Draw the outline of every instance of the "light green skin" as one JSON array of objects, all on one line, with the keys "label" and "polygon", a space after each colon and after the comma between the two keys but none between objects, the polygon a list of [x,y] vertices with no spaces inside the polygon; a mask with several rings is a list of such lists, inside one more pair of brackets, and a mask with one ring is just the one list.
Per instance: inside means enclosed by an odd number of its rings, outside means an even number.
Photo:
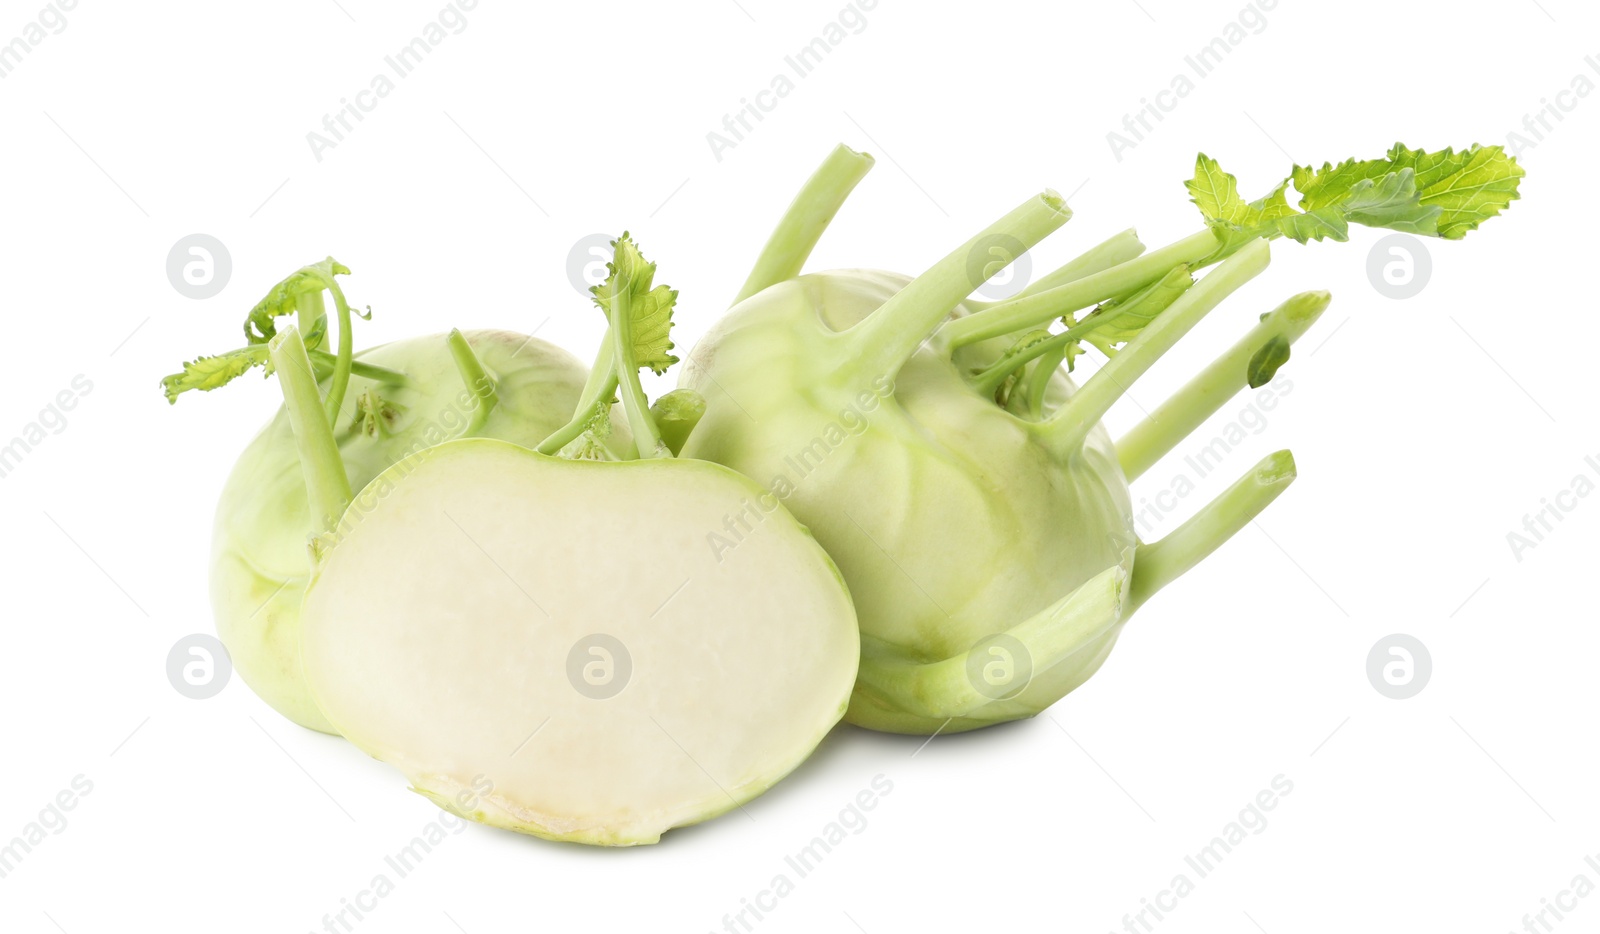
[{"label": "light green skin", "polygon": [[[1105,429],[1094,427],[1079,450],[1053,451],[1041,423],[1020,419],[977,394],[956,367],[978,369],[997,359],[1004,342],[973,344],[949,358],[924,347],[895,376],[891,393],[875,392],[872,375],[854,372],[841,331],[861,321],[910,280],[898,273],[849,270],[800,276],[766,288],[734,307],[689,356],[680,384],[704,394],[708,407],[682,454],[731,466],[782,496],[783,503],[809,528],[841,569],[857,606],[865,663],[878,653],[929,662],[956,656],[1047,608],[1099,573],[1119,564],[1131,572],[1134,536],[1128,487]],[[1050,669],[1037,671],[1022,693],[949,721],[911,713],[858,680],[845,719],[863,727],[897,733],[957,732],[1035,715],[1087,680],[1106,658],[1120,630],[1120,614],[1107,631]],[[793,462],[818,437],[831,449],[802,478]],[[1047,398],[1056,406],[1075,390],[1066,374],[1056,373]]]},{"label": "light green skin", "polygon": [[[338,735],[310,696],[299,661],[300,609],[312,567],[308,543],[319,527],[313,520],[301,464],[287,414],[282,408],[243,452],[226,482],[215,517],[210,594],[218,632],[238,673],[257,695],[286,717],[310,729]],[[477,406],[453,363],[444,334],[385,344],[356,355],[358,360],[406,373],[410,386],[379,386],[370,379],[352,375],[334,431],[353,491],[358,494],[374,478],[406,454],[462,435]],[[589,368],[557,346],[513,332],[486,330],[463,334],[496,384],[497,404],[474,435],[532,446],[565,423],[576,406]],[[356,399],[373,387],[400,411],[393,426],[371,437],[355,426]]]}]

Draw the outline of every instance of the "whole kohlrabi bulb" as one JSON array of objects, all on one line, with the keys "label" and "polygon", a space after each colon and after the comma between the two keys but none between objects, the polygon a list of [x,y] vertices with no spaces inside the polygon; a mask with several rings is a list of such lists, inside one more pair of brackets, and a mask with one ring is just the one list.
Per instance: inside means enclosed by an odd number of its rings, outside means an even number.
[{"label": "whole kohlrabi bulb", "polygon": [[[1126,620],[1147,598],[1212,552],[1271,502],[1295,477],[1288,451],[1270,456],[1187,522],[1158,542],[1140,542],[1131,513],[1129,483],[1241,389],[1268,379],[1328,302],[1326,293],[1304,293],[1283,304],[1114,446],[1100,422],[1112,403],[1201,318],[1268,264],[1270,231],[1236,235],[1215,227],[1148,254],[1131,231],[1113,237],[1002,302],[975,302],[970,297],[987,279],[1067,220],[1071,213],[1052,191],[1030,199],[916,278],[866,269],[800,275],[802,262],[872,159],[841,146],[809,182],[775,231],[734,306],[689,355],[680,384],[704,396],[706,411],[682,453],[732,466],[769,490],[706,535],[706,547],[722,555],[761,533],[762,517],[781,503],[808,526],[838,565],[853,595],[862,633],[862,660],[847,719],[868,728],[905,733],[953,732],[1035,715],[1084,682],[1101,666]],[[1066,374],[1086,343],[1110,357],[1080,388]],[[1216,263],[1218,267],[1197,281],[1191,270]]]},{"label": "whole kohlrabi bulb", "polygon": [[[849,363],[841,333],[865,319],[911,280],[890,272],[851,270],[802,276],[767,288],[736,306],[691,353],[681,384],[704,395],[708,408],[683,453],[731,466],[761,483],[810,528],[841,569],[856,603],[866,656],[878,650],[922,662],[952,658],[1040,613],[1109,569],[1126,578],[1135,540],[1127,485],[1106,432],[1096,425],[1077,446],[1058,450],[1041,423],[1019,419],[973,391],[963,372],[992,364],[1002,348],[976,344],[953,356],[919,351],[892,377],[863,374]],[[943,732],[1034,714],[1080,684],[1100,666],[1117,636],[1119,617],[1110,614],[1068,660],[1032,675],[1021,693],[1007,698],[1004,684],[975,716],[957,716]],[[847,718],[860,725],[895,732],[933,732],[948,720],[903,709],[859,682]],[[736,525],[716,531],[706,547],[725,551],[761,529]],[[1074,391],[1068,376],[1052,374],[1047,399],[1058,406]],[[1014,654],[998,664],[1028,664]]]}]

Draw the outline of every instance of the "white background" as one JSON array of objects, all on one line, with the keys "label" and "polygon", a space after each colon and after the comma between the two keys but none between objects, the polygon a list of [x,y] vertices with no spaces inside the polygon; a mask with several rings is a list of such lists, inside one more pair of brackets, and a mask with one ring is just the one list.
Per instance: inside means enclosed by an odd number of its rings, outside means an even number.
[{"label": "white background", "polygon": [[[280,718],[237,680],[209,702],[180,697],[164,675],[172,643],[211,628],[205,582],[212,507],[234,457],[276,406],[276,384],[256,378],[167,407],[156,382],[184,359],[236,346],[243,314],[279,277],[330,252],[355,270],[346,291],[376,312],[359,346],[460,325],[532,330],[587,357],[603,321],[567,280],[568,250],[585,235],[631,229],[681,296],[678,341],[685,348],[717,318],[797,185],[839,140],[879,157],[810,264],[919,270],[1042,186],[1070,193],[1076,219],[1034,252],[1038,272],[1130,224],[1153,246],[1198,229],[1181,182],[1203,148],[1259,195],[1298,162],[1380,155],[1396,138],[1425,148],[1498,142],[1591,66],[1597,16],[1577,0],[1510,0],[1506,4],[1284,3],[1120,162],[1105,138],[1240,14],[1236,2],[930,4],[885,0],[737,146],[715,159],[706,137],[839,14],[839,0],[533,5],[487,0],[342,143],[315,159],[305,137],[439,13],[439,0],[119,3],[86,0],[0,84],[4,341],[0,343],[0,439],[18,433],[79,373],[94,383],[67,421],[0,483],[5,639],[0,677],[0,842],[21,831],[77,774],[94,783],[68,820],[0,881],[0,927],[9,932],[315,931],[439,813],[384,765]],[[1170,882],[1278,774],[1294,790],[1156,931],[1509,931],[1583,875],[1600,884],[1594,721],[1595,573],[1600,497],[1581,499],[1552,535],[1516,560],[1506,538],[1597,456],[1592,174],[1600,100],[1565,97],[1573,112],[1524,154],[1524,200],[1463,242],[1428,241],[1433,278],[1415,299],[1385,299],[1366,277],[1372,230],[1346,244],[1274,245],[1275,265],[1201,325],[1132,395],[1147,408],[1291,291],[1328,287],[1336,302],[1284,371],[1294,390],[1158,532],[1171,527],[1266,452],[1292,446],[1301,479],[1256,525],[1139,614],[1101,674],[1036,720],[928,743],[841,727],[792,778],[745,809],[644,848],[616,851],[557,845],[475,826],[450,838],[355,928],[376,932],[715,931],[880,772],[894,784],[868,821],[756,926],[757,931],[1113,930]],[[232,282],[214,299],[188,300],[167,283],[167,251],[195,231],[220,237],[233,255]],[[1409,701],[1381,697],[1365,675],[1368,649],[1393,632],[1412,633],[1432,650],[1433,680]],[[40,3],[3,0],[0,43],[20,34]],[[1600,926],[1600,896],[1581,899],[1557,931]],[[1184,471],[1178,457],[1153,468],[1134,493],[1150,497]],[[1242,396],[1196,436],[1208,441],[1249,402]],[[1127,401],[1109,419],[1115,431],[1139,417]]]}]

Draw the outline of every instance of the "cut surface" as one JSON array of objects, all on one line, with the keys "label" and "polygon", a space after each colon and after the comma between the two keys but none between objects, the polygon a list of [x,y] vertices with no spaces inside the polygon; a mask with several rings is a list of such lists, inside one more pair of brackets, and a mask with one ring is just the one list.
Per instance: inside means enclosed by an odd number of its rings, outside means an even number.
[{"label": "cut surface", "polygon": [[303,659],[313,693],[327,718],[355,745],[402,770],[418,791],[473,819],[549,838],[617,845],[654,842],[663,831],[722,813],[763,792],[802,761],[841,716],[855,677],[859,647],[854,611],[837,571],[809,533],[755,485],[725,468],[689,461],[572,462],[548,458],[501,441],[451,441],[384,473],[357,498],[345,537],[328,555],[311,585],[305,605]]}]

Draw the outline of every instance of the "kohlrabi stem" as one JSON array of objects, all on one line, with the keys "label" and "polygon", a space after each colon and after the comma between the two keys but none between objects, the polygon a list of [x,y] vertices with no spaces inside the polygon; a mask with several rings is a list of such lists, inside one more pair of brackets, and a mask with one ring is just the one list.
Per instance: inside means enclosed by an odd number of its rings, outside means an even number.
[{"label": "kohlrabi stem", "polygon": [[1247,244],[1188,289],[1099,369],[1078,392],[1040,425],[1056,451],[1065,453],[1076,450],[1084,438],[1128,388],[1197,323],[1231,293],[1265,269],[1270,259],[1270,248],[1267,240],[1256,240]]},{"label": "kohlrabi stem", "polygon": [[958,304],[998,270],[990,268],[989,257],[998,244],[1019,255],[1065,223],[1072,215],[1060,196],[1051,190],[1029,199],[938,262],[844,334],[851,346],[850,365],[854,373],[867,380],[894,375],[950,314]]},{"label": "kohlrabi stem", "polygon": [[325,404],[326,416],[330,425],[336,424],[348,384],[353,362],[353,333],[351,323],[351,310],[338,284],[329,278],[329,290],[333,296],[338,317],[339,333],[339,344],[334,370]]},{"label": "kohlrabi stem", "polygon": [[1146,253],[1093,274],[1043,291],[1033,292],[943,324],[935,338],[943,346],[958,348],[975,342],[1043,326],[1052,320],[1144,287],[1162,277],[1175,266],[1198,262],[1217,250],[1216,236],[1208,230],[1191,236],[1150,253]]},{"label": "kohlrabi stem", "polygon": [[320,532],[335,529],[352,497],[350,482],[331,426],[326,417],[318,387],[303,341],[297,327],[292,326],[275,335],[268,344],[268,352],[285,398],[285,407],[299,454],[313,517]]},{"label": "kohlrabi stem", "polygon": [[618,379],[617,390],[632,433],[632,440],[640,459],[672,457],[672,452],[662,439],[649,409],[649,404],[639,379],[639,369],[632,352],[632,331],[631,288],[623,287],[613,290],[610,308],[610,336],[613,350],[614,364]]},{"label": "kohlrabi stem", "polygon": [[300,293],[296,299],[296,324],[303,335],[312,333],[318,321],[326,315],[324,296],[321,291]]},{"label": "kohlrabi stem", "polygon": [[1331,297],[1325,290],[1297,294],[1266,315],[1244,336],[1116,442],[1116,450],[1125,476],[1130,483],[1140,476],[1248,384],[1248,372],[1252,357],[1273,339],[1281,338],[1292,344],[1312,326],[1329,304]]},{"label": "kohlrabi stem", "polygon": [[842,144],[837,146],[805,184],[780,221],[762,250],[751,273],[734,301],[734,305],[775,283],[796,277],[824,231],[855,186],[873,166],[875,160],[869,154],[857,152]]},{"label": "kohlrabi stem", "polygon": [[1080,339],[1106,322],[1087,318],[1072,327],[1025,348],[1017,354],[1000,360],[972,378],[974,387],[981,395],[993,395],[1008,374],[1036,359],[1051,355],[1055,356],[1054,365],[1059,365],[1067,344]]},{"label": "kohlrabi stem", "polygon": [[479,360],[466,339],[458,329],[452,329],[447,340],[452,359],[466,387],[476,398],[477,404],[462,436],[473,436],[477,434],[498,402],[496,383]]},{"label": "kohlrabi stem", "polygon": [[1048,348],[1039,359],[1025,381],[1025,409],[1028,419],[1037,420],[1042,416],[1044,408],[1044,399],[1052,377],[1065,357],[1065,344]]},{"label": "kohlrabi stem", "polygon": [[586,430],[595,413],[596,406],[602,398],[609,400],[615,396],[618,383],[611,333],[609,327],[602,340],[571,420],[555,432],[540,442],[536,449],[540,453],[554,456]]},{"label": "kohlrabi stem", "polygon": [[[1030,284],[1005,301],[1009,301],[1058,287],[1131,260],[1144,252],[1146,247],[1138,238],[1135,230],[1130,228],[1116,234]],[[983,309],[996,306],[1004,302],[980,302],[968,300],[965,304],[974,309]]]},{"label": "kohlrabi stem", "polygon": [[[351,359],[351,375],[366,378],[383,384],[395,386],[411,386],[411,379],[403,372],[364,362],[358,359]],[[315,365],[319,379],[331,374],[336,366],[337,357],[333,354],[318,350],[308,350],[308,354]]]},{"label": "kohlrabi stem", "polygon": [[[970,651],[940,661],[921,663],[903,656],[898,649],[876,645],[864,638],[858,682],[873,691],[895,699],[895,704],[911,714],[934,719],[962,717],[993,701],[992,697],[978,690],[968,667]],[[1092,643],[1120,621],[1127,575],[1121,566],[1113,566],[1085,583],[1052,606],[1008,630],[1006,634],[1023,645],[1033,674],[1043,673]]]},{"label": "kohlrabi stem", "polygon": [[1187,521],[1158,541],[1137,546],[1127,611],[1131,613],[1151,596],[1203,560],[1250,522],[1288,487],[1297,476],[1291,452],[1284,450],[1270,455]]}]

